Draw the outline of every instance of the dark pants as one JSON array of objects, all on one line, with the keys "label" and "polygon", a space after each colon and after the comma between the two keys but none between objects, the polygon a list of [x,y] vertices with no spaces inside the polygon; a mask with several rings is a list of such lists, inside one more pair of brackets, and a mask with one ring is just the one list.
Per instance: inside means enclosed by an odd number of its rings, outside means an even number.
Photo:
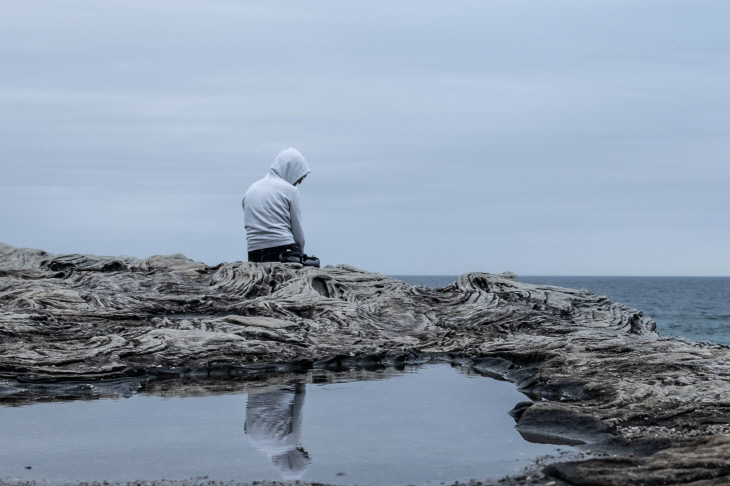
[{"label": "dark pants", "polygon": [[279,262],[279,255],[287,250],[296,251],[301,251],[299,247],[295,244],[291,244],[251,251],[248,252],[248,262]]}]

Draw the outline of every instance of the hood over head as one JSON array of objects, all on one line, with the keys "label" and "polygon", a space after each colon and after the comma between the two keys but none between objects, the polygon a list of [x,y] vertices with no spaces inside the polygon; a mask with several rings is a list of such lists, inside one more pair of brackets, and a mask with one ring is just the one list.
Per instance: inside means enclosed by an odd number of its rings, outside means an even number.
[{"label": "hood over head", "polygon": [[271,167],[270,171],[293,185],[298,180],[309,173],[310,169],[306,160],[295,148],[290,148],[280,152],[277,156]]}]

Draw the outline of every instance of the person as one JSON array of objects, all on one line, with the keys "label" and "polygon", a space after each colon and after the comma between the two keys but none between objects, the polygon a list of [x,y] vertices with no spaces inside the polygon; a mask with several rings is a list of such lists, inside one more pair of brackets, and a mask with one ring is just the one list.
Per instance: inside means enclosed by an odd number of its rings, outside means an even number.
[{"label": "person", "polygon": [[267,176],[251,185],[245,194],[242,203],[247,240],[248,262],[279,262],[279,254],[288,250],[303,252],[305,242],[302,221],[298,186],[310,172],[309,166],[303,155],[293,148],[289,148],[280,152],[275,159]]}]

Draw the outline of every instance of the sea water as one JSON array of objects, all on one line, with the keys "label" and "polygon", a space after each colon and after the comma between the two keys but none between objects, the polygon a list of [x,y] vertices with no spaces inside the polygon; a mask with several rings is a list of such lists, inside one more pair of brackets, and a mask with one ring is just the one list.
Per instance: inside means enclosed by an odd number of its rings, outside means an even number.
[{"label": "sea water", "polygon": [[569,454],[569,447],[530,443],[521,438],[508,411],[527,398],[512,385],[444,364],[394,370],[382,370],[382,379],[352,380],[353,375],[313,371],[287,383],[261,384],[246,391],[194,397],[161,397],[143,392],[129,398],[47,403],[14,407],[0,406],[0,479],[45,480],[49,482],[202,478],[225,481],[300,480],[330,483],[399,485],[465,481],[471,478],[494,478],[517,473],[539,456]]},{"label": "sea water", "polygon": [[[549,285],[578,289],[587,289],[595,294],[607,296],[611,300],[642,311],[657,322],[657,331],[661,336],[670,337],[675,336],[684,337],[697,341],[707,341],[730,345],[730,277],[586,277],[552,276],[519,276],[518,281],[534,284]],[[454,282],[458,276],[395,276],[399,279],[413,285],[420,285],[432,288],[443,287]]]}]

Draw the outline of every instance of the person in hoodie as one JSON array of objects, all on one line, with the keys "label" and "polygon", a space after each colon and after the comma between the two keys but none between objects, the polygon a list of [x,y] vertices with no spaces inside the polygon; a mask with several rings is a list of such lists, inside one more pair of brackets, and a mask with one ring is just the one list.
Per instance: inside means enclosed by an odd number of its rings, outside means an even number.
[{"label": "person in hoodie", "polygon": [[309,173],[310,169],[304,157],[296,149],[290,148],[280,152],[275,159],[267,175],[262,179],[252,184],[245,194],[242,202],[247,239],[248,261],[253,262],[273,262],[278,261],[279,254],[287,250],[303,251],[305,243],[300,206],[300,195],[297,187]]}]

